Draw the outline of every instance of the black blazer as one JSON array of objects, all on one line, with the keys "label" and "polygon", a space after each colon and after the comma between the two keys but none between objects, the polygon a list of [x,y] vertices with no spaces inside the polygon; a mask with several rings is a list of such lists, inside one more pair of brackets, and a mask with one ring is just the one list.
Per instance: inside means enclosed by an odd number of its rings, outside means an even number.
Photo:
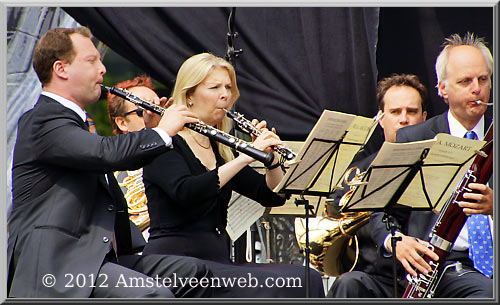
[{"label": "black blazer", "polygon": [[[33,109],[22,115],[18,123],[18,132],[15,146],[12,173],[12,187],[13,199],[12,210],[8,220],[8,264],[9,268],[8,295],[12,297],[89,297],[99,269],[112,247],[111,240],[116,236],[119,255],[132,253],[129,222],[126,202],[112,172],[116,170],[136,169],[145,165],[149,160],[167,150],[164,142],[155,131],[147,130],[111,137],[102,137],[88,132],[86,125],[76,113],[52,99],[42,95]],[[65,287],[71,276],[75,277],[83,274],[87,282],[85,287]],[[55,276],[56,284],[48,289],[41,280],[47,273]],[[106,181],[104,173],[108,173],[109,185]]]}]

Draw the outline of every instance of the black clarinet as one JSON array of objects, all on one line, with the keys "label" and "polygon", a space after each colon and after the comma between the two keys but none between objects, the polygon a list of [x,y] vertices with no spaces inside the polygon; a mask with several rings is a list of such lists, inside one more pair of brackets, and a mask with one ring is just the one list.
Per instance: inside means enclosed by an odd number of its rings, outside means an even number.
[{"label": "black clarinet", "polygon": [[[260,135],[261,131],[251,124],[252,123],[241,114],[237,112],[230,110],[224,109],[226,113],[236,124],[243,132],[256,136],[256,137]],[[297,154],[295,153],[287,147],[283,145],[278,145],[273,148],[279,154],[285,159],[289,161],[296,158]]]},{"label": "black clarinet", "polygon": [[[248,143],[240,139],[222,131],[200,121],[197,123],[189,123],[185,125],[187,127],[216,141],[226,145],[255,159],[261,162],[266,166],[271,166],[275,155],[271,152],[267,153],[252,146]],[[113,94],[129,101],[142,108],[163,116],[166,109],[160,106],[140,98],[125,89],[100,85],[112,94]]]}]

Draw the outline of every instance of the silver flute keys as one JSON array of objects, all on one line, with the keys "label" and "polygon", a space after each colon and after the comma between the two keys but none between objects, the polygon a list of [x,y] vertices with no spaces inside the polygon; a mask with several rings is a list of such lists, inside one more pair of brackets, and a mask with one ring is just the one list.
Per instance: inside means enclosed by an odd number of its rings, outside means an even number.
[{"label": "silver flute keys", "polygon": [[[234,120],[234,121],[239,128],[246,133],[253,135],[257,137],[261,134],[261,131],[255,127],[252,123],[241,114],[237,112],[230,110],[224,109],[229,117]],[[273,147],[275,151],[288,161],[295,159],[297,155],[291,150],[287,147],[283,145],[278,145]]]}]

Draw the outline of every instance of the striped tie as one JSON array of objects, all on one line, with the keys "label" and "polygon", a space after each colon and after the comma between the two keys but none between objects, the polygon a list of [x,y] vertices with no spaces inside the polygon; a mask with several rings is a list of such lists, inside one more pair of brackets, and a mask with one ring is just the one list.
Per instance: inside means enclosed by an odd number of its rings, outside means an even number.
[{"label": "striped tie", "polygon": [[98,134],[97,133],[96,127],[94,121],[91,117],[87,115],[87,119],[86,121],[88,128],[89,132],[94,134]]},{"label": "striped tie", "polygon": [[[487,215],[477,214],[473,214],[468,217],[467,223],[468,231],[469,252],[469,256],[473,262],[475,268],[486,276],[491,277],[493,270],[493,252],[491,231]],[[468,131],[464,137],[468,139],[478,139],[476,133],[472,131]]]}]

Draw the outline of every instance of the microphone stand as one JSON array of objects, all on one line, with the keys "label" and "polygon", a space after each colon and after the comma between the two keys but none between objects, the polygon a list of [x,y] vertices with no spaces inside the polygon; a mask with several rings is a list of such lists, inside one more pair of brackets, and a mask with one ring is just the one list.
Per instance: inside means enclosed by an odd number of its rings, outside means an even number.
[{"label": "microphone stand", "polygon": [[228,20],[227,46],[226,54],[225,56],[226,60],[232,64],[234,68],[235,66],[235,59],[239,57],[239,55],[244,51],[241,49],[235,49],[234,46],[234,41],[238,36],[238,32],[235,31],[235,17],[236,9],[237,8],[233,7],[230,12]]},{"label": "microphone stand", "polygon": [[391,232],[391,245],[392,249],[393,271],[393,297],[396,298],[398,297],[397,270],[397,264],[396,251],[397,241],[403,240],[402,239],[402,238],[396,236],[396,232],[399,228],[399,226],[394,222],[394,218],[386,211],[384,215],[382,220],[386,225],[387,230]]},{"label": "microphone stand", "polygon": [[305,258],[305,282],[306,298],[310,298],[310,255],[311,251],[309,239],[309,219],[310,213],[314,208],[314,206],[309,204],[309,200],[305,199],[303,194],[301,194],[300,199],[296,197],[295,202],[296,206],[303,205],[305,212],[305,233],[306,237],[305,244],[303,251]]},{"label": "microphone stand", "polygon": [[[227,41],[226,51],[225,58],[235,69],[236,67],[236,63],[235,59],[242,53],[242,49],[235,50],[234,45],[234,40],[238,37],[238,33],[234,30],[235,28],[234,24],[235,22],[235,16],[236,8],[232,7],[230,11],[227,24],[228,24]],[[234,241],[230,241],[231,245],[231,251],[232,249],[231,258],[232,262],[236,262],[237,249]],[[253,240],[252,241],[252,254],[256,250],[254,249]],[[233,130],[230,134],[234,134]]]}]

